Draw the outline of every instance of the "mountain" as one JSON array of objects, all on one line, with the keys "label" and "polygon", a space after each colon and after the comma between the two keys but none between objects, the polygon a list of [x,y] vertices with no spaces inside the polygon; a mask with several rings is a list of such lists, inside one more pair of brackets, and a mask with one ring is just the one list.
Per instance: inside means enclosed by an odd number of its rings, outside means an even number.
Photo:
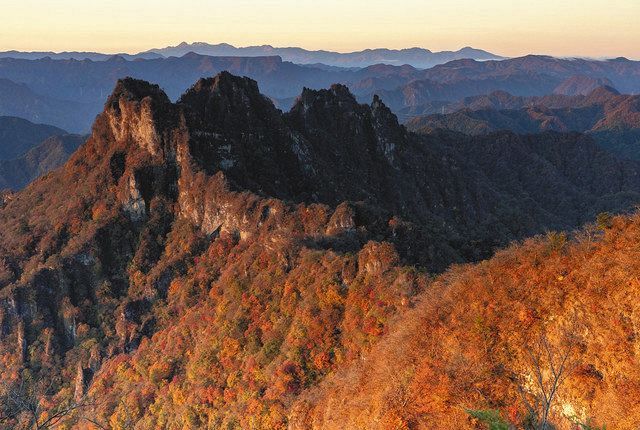
[{"label": "mountain", "polygon": [[75,135],[69,135],[66,131],[50,125],[36,124],[21,118],[13,117],[0,117],[0,189],[9,189],[16,190],[22,188],[38,177],[64,164],[69,157],[82,143],[83,137]]},{"label": "mountain", "polygon": [[569,78],[577,76],[596,78],[606,78],[619,90],[624,93],[637,93],[640,88],[637,79],[637,71],[640,66],[640,61],[634,61],[626,59],[605,60],[573,59],[566,59],[536,55],[530,55],[522,57],[509,59],[502,61],[489,61],[481,62],[470,59],[458,60],[436,66],[425,73],[425,78],[438,82],[453,82],[468,79],[509,78],[514,75],[529,75],[534,78],[541,77],[546,77],[560,83]]},{"label": "mountain", "polygon": [[640,93],[640,82],[637,77],[640,72],[640,62],[623,59],[601,61],[581,59],[561,59],[552,57],[531,55],[523,57],[496,61],[455,60],[423,71],[422,76],[396,88],[378,92],[395,112],[405,112],[409,114],[434,113],[430,110],[446,102],[455,102],[467,97],[485,95],[498,91],[526,97],[548,95],[554,93],[576,93],[571,95],[584,94],[603,84],[614,87],[622,93],[631,94]]},{"label": "mountain", "polygon": [[[285,428],[307,415],[311,420],[326,403],[304,401],[314,388],[355,366],[383,343],[398,319],[415,309],[434,292],[448,306],[449,294],[439,295],[431,275],[455,263],[483,259],[511,241],[553,229],[574,228],[604,211],[627,211],[640,201],[640,163],[616,159],[582,135],[553,133],[525,136],[505,132],[479,137],[444,132],[423,137],[406,131],[378,96],[364,106],[342,84],[319,90],[305,89],[287,114],[277,110],[253,80],[221,73],[212,78],[200,79],[174,103],[157,85],[130,78],[119,80],[92,128],[92,134],[67,163],[17,193],[4,195],[0,212],[0,415],[7,427],[30,427],[31,415],[21,405],[40,404],[43,418],[62,410],[61,423],[80,429],[91,420],[104,428]],[[471,332],[493,345],[484,323],[499,312],[478,288],[479,300],[459,300],[461,325],[476,321]],[[567,297],[551,287],[561,273],[548,269],[530,295],[560,306]],[[557,232],[548,251],[535,253],[535,264],[545,264],[566,242]],[[446,363],[453,372],[464,357],[456,351],[427,363]],[[469,277],[484,288],[501,285],[502,277]],[[462,396],[478,392],[469,384],[443,392]],[[503,306],[514,314],[522,308],[510,305],[523,295],[514,293]],[[416,332],[427,344],[446,328],[425,337]],[[412,374],[394,373],[399,381],[409,381]],[[633,326],[621,318],[620,333]],[[508,277],[509,286],[527,271]],[[440,320],[450,314],[445,306],[437,315]],[[597,289],[604,277],[588,280]],[[604,292],[601,297],[613,306],[615,300]],[[297,412],[302,400],[310,414]],[[480,408],[485,398],[469,397]],[[438,393],[424,392],[427,403]]]},{"label": "mountain", "polygon": [[402,117],[412,118],[437,113],[454,113],[461,110],[514,110],[537,106],[554,109],[577,107],[583,107],[595,104],[604,104],[610,99],[620,94],[615,88],[608,86],[601,86],[584,95],[578,95],[550,94],[542,96],[516,96],[504,91],[494,91],[487,94],[465,97],[456,101],[450,101],[434,102],[405,108],[399,112]]},{"label": "mountain", "polygon": [[[377,429],[398,428],[486,429],[491,422],[504,428],[529,429],[543,424],[541,405],[550,405],[549,426],[556,429],[599,428],[634,429],[640,415],[638,402],[624,400],[637,395],[639,375],[635,362],[637,313],[632,304],[639,291],[637,282],[640,218],[636,215],[609,219],[578,232],[565,242],[554,236],[534,238],[500,252],[492,259],[477,265],[453,268],[433,281],[416,301],[416,306],[398,318],[381,341],[354,364],[327,378],[318,386],[294,401],[287,428],[297,430],[358,428]],[[549,403],[543,402],[549,388],[556,388]],[[483,411],[474,415],[484,420],[473,419],[467,410]],[[552,384],[554,374],[559,376],[560,384]]]},{"label": "mountain", "polygon": [[551,111],[541,107],[532,107],[518,110],[486,110],[468,111],[462,110],[451,114],[439,115],[432,115],[425,117],[417,117],[406,123],[409,128],[416,131],[427,133],[435,129],[445,129],[474,135],[491,133],[500,130],[510,130],[516,133],[524,134],[531,133],[539,133],[544,130],[567,131],[583,131],[598,122],[602,112],[598,108],[590,109],[583,109],[579,112],[571,111],[569,115],[561,115],[567,112],[563,110]]},{"label": "mountain", "polygon": [[494,132],[500,130],[510,130],[516,133],[537,133],[548,130],[581,132],[590,134],[603,147],[623,157],[640,158],[640,96],[622,95],[610,87],[601,87],[584,96],[515,97],[505,93],[494,93],[486,97],[467,98],[461,103],[447,105],[448,109],[462,108],[450,114],[438,114],[416,117],[407,122],[409,129],[419,132],[427,133],[435,129],[445,129],[474,135]]},{"label": "mountain", "polygon": [[606,86],[612,88],[614,84],[607,78],[599,78],[577,75],[569,78],[564,81],[554,90],[554,94],[570,95],[587,95],[598,88]]},{"label": "mountain", "polygon": [[501,59],[502,57],[483,50],[467,47],[454,51],[433,52],[427,49],[415,48],[397,50],[387,49],[367,49],[362,51],[347,53],[341,53],[322,50],[313,51],[295,47],[277,48],[267,45],[243,47],[235,47],[226,43],[216,44],[210,44],[201,42],[189,43],[183,42],[178,45],[153,49],[135,54],[120,53],[116,54],[109,54],[93,52],[79,52],[75,51],[65,52],[25,52],[15,50],[0,52],[0,58],[9,58],[31,60],[47,59],[62,60],[77,60],[106,61],[118,56],[129,61],[144,59],[155,59],[173,57],[181,57],[191,52],[207,56],[226,57],[255,57],[278,56],[289,62],[320,67],[329,66],[352,68],[361,68],[377,64],[403,65],[408,64],[418,68],[427,68],[453,60],[465,58],[472,58],[478,60]]},{"label": "mountain", "polygon": [[[241,75],[248,75],[260,80],[270,96],[277,98],[295,97],[304,87],[328,86],[332,82],[342,80],[339,73],[295,65],[284,62],[277,57],[238,58],[234,57],[216,58],[191,54],[180,58],[128,61],[121,57],[113,57],[107,61],[75,60],[55,60],[47,58],[39,60],[0,59],[0,77],[22,83],[20,87],[24,92],[30,91],[50,100],[69,100],[64,104],[76,106],[70,109],[66,105],[56,111],[56,115],[62,116],[63,120],[49,116],[49,122],[57,125],[64,121],[66,129],[75,132],[87,132],[95,117],[100,111],[104,101],[117,80],[129,76],[159,82],[173,100],[181,94],[197,79],[225,70]],[[25,112],[19,116],[30,118],[36,115],[35,109],[48,103],[30,104],[18,103],[19,107]],[[17,104],[21,97],[14,97],[12,102]]]},{"label": "mountain", "polygon": [[65,131],[53,126],[42,124],[35,124],[22,118],[1,116],[0,119],[0,160],[5,160],[18,157],[39,144],[48,137],[67,133]]},{"label": "mountain", "polygon": [[374,95],[379,95],[394,112],[401,113],[403,122],[410,115],[439,111],[445,104],[456,102],[466,97],[485,95],[500,90],[519,96],[540,96],[552,94],[564,82],[576,76],[583,76],[603,82],[611,82],[621,92],[632,93],[640,88],[640,62],[618,60],[614,61],[570,60],[534,56],[496,61],[457,60],[425,70],[406,65],[400,66],[380,64],[358,69],[320,66],[300,65],[285,61],[280,57],[213,57],[191,53],[178,57],[128,60],[118,56],[103,61],[81,60],[57,60],[46,58],[35,60],[0,58],[0,78],[27,86],[20,91],[35,93],[29,97],[36,99],[25,108],[17,102],[18,97],[8,97],[6,103],[15,105],[10,114],[49,123],[73,132],[87,133],[96,115],[100,112],[104,99],[119,78],[130,77],[156,82],[164,89],[171,100],[175,100],[197,79],[225,71],[257,80],[264,92],[283,110],[289,110],[298,94],[305,88],[320,89],[337,82],[348,86],[361,102],[369,102]]},{"label": "mountain", "polygon": [[114,54],[109,54],[93,52],[89,52],[67,51],[63,52],[37,51],[26,52],[22,51],[13,50],[9,51],[4,51],[0,52],[0,58],[7,58],[31,60],[47,59],[64,60],[77,60],[106,61],[116,56],[124,58],[127,60],[163,58],[162,56],[154,53],[142,53],[133,55],[124,53]]},{"label": "mountain", "polygon": [[179,58],[128,61],[121,57],[113,57],[107,61],[42,59],[33,61],[28,60],[0,59],[0,77],[23,83],[37,93],[60,99],[96,103],[99,99],[102,103],[119,78],[130,77],[152,79],[161,83],[171,98],[175,99],[187,89],[195,80],[224,70],[239,74],[250,75],[260,80],[269,91],[269,95],[275,97],[287,97],[297,95],[304,85],[313,86],[316,80],[328,85],[332,77],[338,77],[339,73],[295,65],[283,61],[278,57],[210,57],[193,54],[189,54]]},{"label": "mountain", "polygon": [[380,96],[389,101],[390,106],[396,111],[414,113],[428,111],[433,108],[442,107],[468,97],[484,95],[497,92],[505,92],[522,96],[533,96],[550,94],[556,86],[554,82],[542,76],[531,76],[517,72],[507,77],[479,79],[463,79],[451,82],[440,82],[429,80],[414,80],[409,83],[393,89],[385,89],[376,91]]},{"label": "mountain", "polygon": [[[47,100],[69,100],[66,105],[76,106],[71,109],[62,103],[57,115],[64,116],[65,128],[75,132],[88,130],[94,118],[100,111],[104,98],[109,92],[118,78],[131,77],[159,82],[171,99],[175,100],[197,79],[224,71],[247,76],[258,80],[267,94],[288,109],[295,98],[304,88],[324,88],[335,82],[353,82],[378,77],[381,85],[393,87],[416,76],[420,72],[412,67],[378,66],[354,70],[335,68],[330,69],[296,65],[289,62],[283,62],[280,57],[211,57],[190,53],[178,58],[128,61],[121,57],[113,57],[107,61],[75,60],[55,60],[47,58],[39,60],[0,59],[0,77],[22,83],[19,89],[36,93]],[[21,116],[28,117],[39,115],[31,105],[17,104],[24,112]],[[52,118],[54,125],[62,122],[57,118]],[[15,96],[13,103],[21,99]],[[80,112],[84,115],[78,119]],[[42,106],[48,103],[40,102]]]},{"label": "mountain", "polygon": [[84,137],[79,135],[72,135],[65,134],[54,136],[48,138],[19,157],[14,159],[4,160],[0,160],[0,189],[8,189],[17,190],[24,187],[37,178],[59,167],[65,163],[69,157],[84,141]]},{"label": "mountain", "polygon": [[[62,129],[69,129],[75,131],[83,128],[82,124],[93,120],[95,113],[87,109],[86,104],[80,102],[63,100],[35,93],[27,85],[0,78],[0,115],[23,118],[33,122],[51,124]],[[20,154],[15,152],[14,156]]]},{"label": "mountain", "polygon": [[183,42],[176,46],[154,49],[138,54],[143,55],[155,54],[167,57],[173,56],[180,57],[190,52],[211,56],[234,56],[243,57],[280,56],[284,61],[288,61],[298,64],[313,64],[318,63],[330,66],[349,67],[365,67],[378,64],[387,64],[400,66],[406,64],[418,68],[428,68],[457,59],[468,58],[479,60],[495,60],[504,58],[482,50],[466,47],[456,51],[433,52],[422,48],[414,48],[397,50],[387,49],[368,49],[361,51],[346,53],[333,52],[324,50],[312,51],[294,47],[278,48],[268,45],[241,47],[235,47],[226,43],[216,44],[210,44],[201,42],[189,43]]}]

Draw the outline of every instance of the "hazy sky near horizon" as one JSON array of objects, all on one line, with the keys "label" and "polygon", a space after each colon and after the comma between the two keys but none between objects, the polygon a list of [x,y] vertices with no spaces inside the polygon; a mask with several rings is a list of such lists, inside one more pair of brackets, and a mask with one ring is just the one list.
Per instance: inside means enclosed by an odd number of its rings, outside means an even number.
[{"label": "hazy sky near horizon", "polygon": [[467,45],[509,56],[517,56],[531,53],[563,56],[626,57],[640,59],[640,0],[321,0],[228,0],[224,1],[176,0],[2,0],[3,24],[0,28],[0,50],[80,50],[133,53],[153,48],[176,44],[182,41],[225,42],[240,46],[263,44],[334,50],[343,52],[375,47],[399,48],[419,46],[433,50],[455,50]]}]

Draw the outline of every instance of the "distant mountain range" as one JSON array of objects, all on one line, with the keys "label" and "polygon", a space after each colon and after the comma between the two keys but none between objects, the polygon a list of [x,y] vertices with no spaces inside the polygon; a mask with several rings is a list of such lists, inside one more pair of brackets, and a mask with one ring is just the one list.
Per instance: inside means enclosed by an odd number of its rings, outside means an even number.
[{"label": "distant mountain range", "polygon": [[98,105],[79,101],[61,94],[61,99],[49,95],[55,91],[46,91],[42,93],[36,93],[30,88],[37,85],[28,85],[24,83],[17,83],[8,79],[0,78],[0,115],[23,118],[36,123],[52,124],[60,128],[75,131],[86,131],[87,126],[95,116],[95,110]]},{"label": "distant mountain range", "polygon": [[466,97],[489,94],[495,91],[504,91],[517,96],[542,96],[550,94],[583,94],[603,84],[613,86],[622,93],[631,94],[640,93],[640,62],[621,58],[603,61],[579,59],[562,59],[545,56],[528,56],[500,61],[489,61],[459,60],[436,66],[422,72],[422,76],[396,88],[377,92],[403,120],[411,115],[433,113],[435,109],[441,109],[446,103],[460,100]]},{"label": "distant mountain range", "polygon": [[108,54],[96,52],[74,51],[55,52],[49,51],[23,51],[12,50],[0,52],[0,58],[8,58],[34,60],[48,58],[59,60],[66,60],[73,59],[78,60],[105,61],[115,56],[121,57],[128,60],[162,58],[160,54],[148,53],[130,54],[124,53],[112,54]]},{"label": "distant mountain range", "polygon": [[600,87],[607,86],[613,86],[613,83],[609,79],[580,75],[576,75],[567,79],[555,88],[553,92],[555,94],[567,95],[571,96],[576,95],[586,95]]},{"label": "distant mountain range", "polygon": [[271,56],[280,56],[283,60],[299,64],[322,64],[327,66],[352,67],[365,67],[376,64],[382,64],[401,65],[408,64],[418,68],[427,68],[457,59],[468,58],[479,60],[502,59],[502,57],[483,50],[467,47],[454,51],[433,52],[423,48],[413,48],[396,50],[390,49],[368,49],[356,52],[342,53],[323,50],[308,50],[297,47],[288,47],[280,48],[266,45],[243,47],[236,47],[227,43],[213,44],[200,42],[190,43],[183,42],[178,45],[154,49],[136,54],[108,54],[93,52],[32,52],[10,51],[0,52],[0,58],[11,58],[32,60],[46,58],[66,60],[70,59],[81,60],[104,61],[116,56],[121,57],[127,60],[181,57],[191,52],[203,55],[214,56],[254,57]]},{"label": "distant mountain range", "polygon": [[65,130],[44,124],[36,124],[21,118],[11,117],[0,117],[0,190],[8,189],[17,190],[22,188],[36,178],[62,165],[84,140],[84,136],[68,134]]},{"label": "distant mountain range", "polygon": [[435,52],[422,48],[413,48],[396,50],[390,49],[369,49],[347,53],[343,53],[321,50],[308,50],[297,47],[286,47],[280,48],[267,45],[239,47],[224,43],[218,44],[210,44],[201,42],[189,43],[184,42],[176,46],[149,50],[137,55],[160,55],[164,57],[176,56],[180,57],[190,52],[213,56],[241,56],[245,57],[266,56],[280,56],[283,60],[299,64],[315,64],[319,63],[330,66],[349,67],[365,67],[376,64],[403,65],[407,64],[417,68],[427,68],[453,60],[467,58],[479,60],[489,60],[504,59],[502,57],[483,50],[467,47],[461,49],[457,51],[445,51]]},{"label": "distant mountain range", "polygon": [[485,95],[502,90],[516,96],[542,96],[554,93],[583,94],[601,85],[613,86],[622,93],[633,94],[640,92],[640,62],[621,59],[602,61],[534,56],[502,60],[479,61],[467,59],[457,60],[425,70],[408,65],[400,66],[378,64],[363,68],[344,68],[322,65],[302,65],[287,61],[278,56],[258,57],[217,57],[189,53],[179,57],[128,60],[118,55],[105,61],[40,59],[36,60],[0,58],[0,114],[17,116],[54,125],[74,133],[87,133],[90,125],[103,106],[106,96],[117,80],[126,76],[157,82],[173,101],[198,79],[212,76],[222,71],[252,78],[259,82],[263,91],[284,111],[289,110],[303,88],[320,89],[338,83],[347,85],[360,101],[368,103],[378,94],[403,122],[415,115],[435,113],[450,104],[471,96]]},{"label": "distant mountain range", "polygon": [[67,134],[51,136],[21,156],[10,160],[0,160],[0,190],[6,189],[19,190],[26,186],[37,178],[63,165],[74,151],[83,143],[86,136]]},{"label": "distant mountain range", "polygon": [[56,135],[66,134],[66,131],[56,127],[42,124],[36,124],[21,118],[14,117],[0,116],[0,160],[13,159],[23,154],[37,145],[47,138]]},{"label": "distant mountain range", "polygon": [[542,106],[553,109],[575,107],[586,103],[600,101],[596,99],[596,95],[603,97],[607,97],[621,94],[611,86],[601,86],[585,94],[576,95],[552,94],[540,96],[516,96],[501,90],[494,91],[487,94],[465,97],[455,101],[438,101],[410,107],[400,110],[401,115],[408,117],[410,122],[416,119],[425,118],[431,115],[438,114],[442,116],[462,111],[497,110],[509,110],[537,106]]},{"label": "distant mountain range", "polygon": [[579,132],[589,134],[603,147],[619,155],[627,158],[640,159],[640,95],[622,95],[611,87],[603,86],[586,95],[569,96],[563,95],[552,95],[541,97],[519,97],[500,92],[484,96],[467,98],[460,102],[447,106],[448,109],[460,108],[451,113],[417,116],[406,123],[410,130],[423,133],[430,133],[438,129],[444,129],[474,135],[493,133],[502,130],[508,130],[521,134],[539,133],[544,131]]}]

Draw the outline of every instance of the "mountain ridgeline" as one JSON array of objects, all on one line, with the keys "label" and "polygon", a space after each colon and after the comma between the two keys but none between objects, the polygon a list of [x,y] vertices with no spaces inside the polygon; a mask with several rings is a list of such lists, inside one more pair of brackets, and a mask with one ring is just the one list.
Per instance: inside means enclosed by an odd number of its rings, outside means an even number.
[{"label": "mountain ridgeline", "polygon": [[491,133],[500,130],[509,130],[519,134],[538,133],[551,130],[565,132],[576,132],[585,133],[592,137],[600,146],[621,157],[636,159],[640,158],[640,95],[622,95],[612,87],[604,86],[595,89],[585,95],[570,96],[560,95],[551,95],[540,97],[518,97],[502,92],[493,93],[486,96],[470,97],[449,106],[453,113],[418,116],[407,122],[407,127],[413,131],[427,133],[436,129],[445,129],[473,135]]},{"label": "mountain ridgeline", "polygon": [[[509,242],[552,230],[576,228],[602,212],[626,212],[640,202],[640,163],[617,159],[580,134],[546,133],[524,137],[507,131],[475,137],[445,131],[422,136],[407,131],[378,96],[361,105],[343,84],[320,90],[304,89],[289,112],[283,113],[259,92],[257,82],[225,73],[199,80],[174,103],[157,85],[130,78],[119,80],[87,139],[66,164],[4,200],[0,212],[0,348],[3,407],[10,409],[12,393],[26,386],[48,405],[90,399],[64,418],[70,427],[82,428],[89,420],[112,429],[203,428],[313,428],[312,417],[323,417],[325,404],[308,400],[330,375],[349,368],[389,334],[394,322],[417,304],[433,284],[428,272],[441,272],[451,265],[487,258]],[[429,428],[429,405],[420,409],[426,416],[395,418],[418,428]],[[24,411],[2,410],[10,425],[28,425],[30,416]],[[555,234],[555,247],[562,248],[567,237]],[[473,428],[471,421],[456,417],[461,428]],[[467,384],[457,390],[463,397],[472,391]]]},{"label": "mountain ridgeline", "polygon": [[466,47],[456,51],[449,51],[433,52],[424,48],[392,49],[368,49],[361,51],[345,53],[326,51],[313,51],[295,47],[285,48],[279,48],[268,45],[241,47],[237,47],[224,43],[214,45],[202,42],[188,43],[184,42],[176,46],[149,50],[138,55],[160,55],[166,57],[173,56],[180,57],[190,52],[212,56],[237,56],[241,57],[266,56],[281,56],[283,60],[299,64],[322,64],[335,67],[368,67],[376,64],[405,65],[410,65],[417,68],[427,68],[450,61],[463,58],[472,58],[478,60],[502,59],[503,57],[478,49]]},{"label": "mountain ridgeline", "polygon": [[0,58],[0,114],[18,116],[37,122],[45,122],[75,133],[87,133],[118,78],[131,77],[158,83],[172,101],[176,101],[196,80],[225,71],[257,80],[264,94],[284,110],[289,110],[303,88],[323,89],[337,82],[348,86],[359,101],[369,103],[377,93],[402,121],[419,114],[440,113],[442,108],[455,103],[466,97],[479,96],[496,91],[505,91],[517,96],[528,97],[552,94],[586,94],[594,88],[609,85],[626,94],[640,93],[640,62],[621,59],[604,61],[565,59],[533,55],[514,59],[478,61],[470,59],[457,59],[425,70],[408,65],[375,64],[360,68],[328,66],[324,64],[296,64],[273,54],[258,56],[210,56],[188,52],[179,57],[133,59],[121,56],[113,56],[101,61],[45,58],[34,59],[16,58]]},{"label": "mountain ridgeline", "polygon": [[13,190],[21,189],[33,180],[49,171],[62,165],[75,150],[79,147],[83,140],[82,136],[70,135],[65,131],[56,127],[43,124],[36,124],[21,118],[0,116],[0,190],[8,189]]},{"label": "mountain ridgeline", "polygon": [[0,160],[0,189],[18,190],[23,188],[34,180],[50,171],[63,165],[74,151],[83,143],[86,136],[66,134],[52,136],[44,140],[17,158],[6,160]]},{"label": "mountain ridgeline", "polygon": [[16,158],[33,148],[47,138],[57,135],[66,134],[66,131],[55,127],[43,124],[35,124],[22,118],[12,117],[4,117],[0,116],[0,160],[6,160]]},{"label": "mountain ridgeline", "polygon": [[[252,57],[281,56],[283,60],[299,64],[323,64],[328,66],[353,67],[365,67],[376,64],[388,64],[403,65],[407,64],[420,68],[426,68],[449,61],[462,58],[473,58],[478,60],[501,59],[502,57],[482,50],[469,47],[463,48],[457,51],[447,51],[435,52],[421,48],[413,48],[396,50],[390,49],[368,49],[361,51],[346,53],[333,52],[324,50],[320,51],[313,51],[296,47],[280,48],[267,45],[240,47],[236,47],[226,43],[214,44],[200,42],[190,43],[183,42],[178,45],[154,49],[136,54],[115,54],[127,60],[181,57],[191,52],[203,55],[223,57]],[[0,58],[11,58],[35,60],[45,58],[66,60],[73,59],[78,60],[107,61],[115,55],[92,52],[23,52],[15,51],[0,52]]]}]

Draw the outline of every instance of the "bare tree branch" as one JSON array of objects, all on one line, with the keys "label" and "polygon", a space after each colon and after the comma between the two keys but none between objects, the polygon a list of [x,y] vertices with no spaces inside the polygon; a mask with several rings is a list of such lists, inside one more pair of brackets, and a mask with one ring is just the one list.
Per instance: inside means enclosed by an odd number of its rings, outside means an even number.
[{"label": "bare tree branch", "polygon": [[576,341],[572,333],[565,331],[563,345],[552,345],[546,335],[542,333],[533,348],[527,347],[526,349],[537,392],[532,393],[536,404],[532,405],[527,399],[529,392],[522,386],[518,387],[527,408],[536,421],[536,429],[541,430],[548,430],[550,414],[559,389],[566,378],[571,372],[571,364],[575,350]]},{"label": "bare tree branch", "polygon": [[[13,422],[20,421],[20,416],[28,417],[27,422],[19,426],[24,429],[43,430],[53,429],[60,424],[67,418],[71,418],[75,412],[85,410],[97,404],[86,396],[78,400],[60,400],[50,408],[43,408],[42,398],[55,393],[53,382],[49,381],[48,386],[39,390],[35,389],[34,384],[30,384],[21,378],[18,382],[10,385],[4,381],[0,382],[3,395],[2,409],[0,407],[0,423],[8,425]],[[80,414],[76,419],[88,421],[102,429],[107,429],[95,421]]]}]

